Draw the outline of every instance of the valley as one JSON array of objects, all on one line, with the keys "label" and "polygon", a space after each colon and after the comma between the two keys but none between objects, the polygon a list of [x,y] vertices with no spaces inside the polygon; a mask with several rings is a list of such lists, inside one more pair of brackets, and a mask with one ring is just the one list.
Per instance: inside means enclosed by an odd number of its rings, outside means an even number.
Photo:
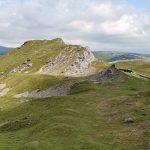
[{"label": "valley", "polygon": [[150,61],[150,55],[148,54],[133,53],[129,52],[119,52],[115,51],[117,52],[113,51],[94,51],[93,53],[94,55],[97,59],[109,62],[115,62],[113,63],[120,61],[134,61],[139,60],[143,61],[142,60],[146,61]]}]

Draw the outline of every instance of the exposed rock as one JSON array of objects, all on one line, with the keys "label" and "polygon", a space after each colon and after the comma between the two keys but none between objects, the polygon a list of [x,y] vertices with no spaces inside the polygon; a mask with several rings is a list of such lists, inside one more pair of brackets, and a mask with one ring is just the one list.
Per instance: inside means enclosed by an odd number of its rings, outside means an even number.
[{"label": "exposed rock", "polygon": [[88,50],[86,52],[85,50],[82,54],[78,53],[76,60],[77,61],[73,61],[75,62],[67,68],[66,69],[64,72],[65,72],[64,75],[67,76],[86,76],[91,74],[92,73],[92,69],[91,64],[94,60],[95,62],[95,58],[92,53]]},{"label": "exposed rock", "polygon": [[6,84],[0,84],[0,90],[4,89],[6,86]]},{"label": "exposed rock", "polygon": [[135,123],[134,122],[133,118],[125,118],[124,121],[124,123],[129,123],[127,124],[131,123]]},{"label": "exposed rock", "polygon": [[38,73],[43,74],[57,75],[72,76],[86,76],[91,74],[92,72],[92,70],[91,63],[96,60],[95,59],[94,55],[90,52],[88,48],[80,47],[82,46],[73,45],[69,45],[69,46],[65,48],[61,51],[59,55],[47,61],[46,62],[44,66],[38,71]]},{"label": "exposed rock", "polygon": [[10,88],[8,88],[7,89],[6,84],[0,84],[0,97],[1,97],[7,94],[10,90]]},{"label": "exposed rock", "polygon": [[19,98],[24,97],[24,98],[28,97],[33,98],[45,98],[57,96],[66,96],[70,90],[70,89],[74,84],[74,82],[69,82],[62,85],[59,85],[51,87],[45,90],[40,90],[38,89],[31,92],[27,92],[19,94],[14,96],[15,98]]},{"label": "exposed rock", "polygon": [[15,68],[10,72],[13,73],[20,73],[25,71],[26,73],[27,71],[27,70],[33,66],[32,61],[31,63],[31,59],[27,58],[27,60],[25,61],[19,66]]},{"label": "exposed rock", "polygon": [[125,77],[125,74],[115,67],[115,65],[112,65],[112,66],[106,69],[105,69],[97,74],[93,76],[89,79],[92,79],[90,80],[96,83],[99,82],[97,83],[102,83],[100,82],[104,83],[107,82],[105,83],[112,82],[119,82],[124,81]]},{"label": "exposed rock", "polygon": [[0,72],[0,75],[4,75],[4,72]]},{"label": "exposed rock", "polygon": [[7,88],[3,89],[0,93],[0,97],[5,96],[10,90],[10,88]]}]

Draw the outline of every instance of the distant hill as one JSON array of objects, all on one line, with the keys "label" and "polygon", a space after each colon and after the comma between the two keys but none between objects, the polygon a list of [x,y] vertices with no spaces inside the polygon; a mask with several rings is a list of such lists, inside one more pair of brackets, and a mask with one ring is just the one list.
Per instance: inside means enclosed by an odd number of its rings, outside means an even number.
[{"label": "distant hill", "polygon": [[97,59],[106,61],[110,62],[119,61],[134,60],[150,60],[150,54],[145,54],[131,53],[119,52],[103,51],[96,51],[98,52],[93,52],[93,53]]},{"label": "distant hill", "polygon": [[0,46],[0,55],[3,55],[8,52],[11,48],[7,47]]}]

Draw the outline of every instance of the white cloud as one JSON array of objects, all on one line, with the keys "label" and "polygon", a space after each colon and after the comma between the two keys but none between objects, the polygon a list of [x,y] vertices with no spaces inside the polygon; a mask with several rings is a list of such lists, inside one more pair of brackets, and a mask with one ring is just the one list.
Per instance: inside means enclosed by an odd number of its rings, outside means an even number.
[{"label": "white cloud", "polygon": [[57,37],[61,37],[65,39],[66,42],[70,42],[77,43],[90,46],[92,50],[121,50],[142,52],[146,52],[150,51],[150,10],[148,9],[144,11],[136,9],[131,7],[126,3],[115,3],[110,0],[103,1],[99,0],[92,0],[94,1],[86,0],[68,0],[31,0],[15,0],[11,1],[7,0],[0,4],[0,44],[2,45],[15,46],[27,40],[32,39],[49,39]]}]

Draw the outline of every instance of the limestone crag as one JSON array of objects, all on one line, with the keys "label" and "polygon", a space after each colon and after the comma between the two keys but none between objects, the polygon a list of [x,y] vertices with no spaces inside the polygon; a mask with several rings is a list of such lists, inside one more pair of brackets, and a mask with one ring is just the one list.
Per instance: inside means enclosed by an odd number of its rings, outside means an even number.
[{"label": "limestone crag", "polygon": [[80,76],[84,75],[82,76],[90,75],[92,72],[92,68],[91,64],[94,60],[95,62],[95,58],[92,53],[88,50],[84,51],[84,52],[80,54],[81,53],[77,53],[77,57],[75,61],[67,68],[66,69],[64,72],[65,72],[64,75],[67,76]]},{"label": "limestone crag", "polygon": [[81,76],[86,76],[92,74],[92,62],[95,61],[95,57],[94,56],[90,51],[88,48],[83,47],[76,45],[69,45],[61,51],[58,56],[55,57],[47,61],[45,65],[38,71],[38,73],[43,74],[57,75],[72,76],[76,77]]},{"label": "limestone crag", "polygon": [[7,87],[6,88],[6,84],[0,84],[0,97],[5,96],[11,89]]}]

